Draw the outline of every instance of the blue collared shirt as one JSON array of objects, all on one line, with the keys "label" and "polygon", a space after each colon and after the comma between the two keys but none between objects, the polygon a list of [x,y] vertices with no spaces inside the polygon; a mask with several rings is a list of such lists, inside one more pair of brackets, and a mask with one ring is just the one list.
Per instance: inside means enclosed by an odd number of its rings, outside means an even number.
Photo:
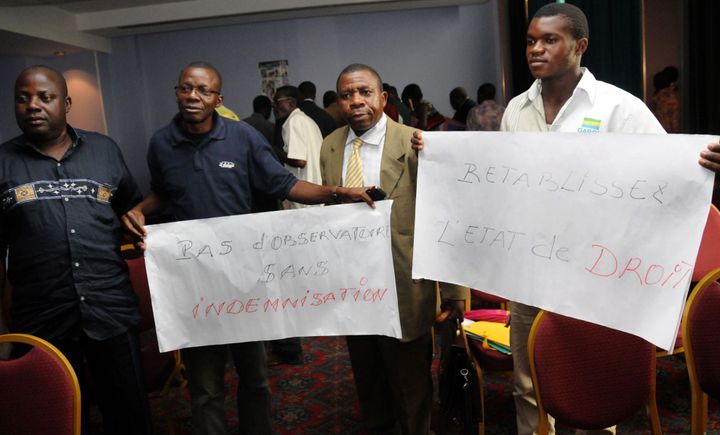
[{"label": "blue collared shirt", "polygon": [[250,213],[254,205],[252,188],[283,200],[297,181],[276,159],[270,146],[258,131],[245,123],[229,120],[214,114],[214,127],[197,146],[182,128],[180,114],[173,118],[172,122],[154,134],[150,141],[148,153],[148,163],[151,175],[151,190],[169,203],[171,213],[176,220],[198,219]]}]

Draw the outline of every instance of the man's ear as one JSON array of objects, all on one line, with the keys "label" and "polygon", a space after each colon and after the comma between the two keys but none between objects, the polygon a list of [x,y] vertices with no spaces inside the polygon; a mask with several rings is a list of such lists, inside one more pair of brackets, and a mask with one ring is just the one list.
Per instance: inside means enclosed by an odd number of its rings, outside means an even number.
[{"label": "man's ear", "polygon": [[224,99],[222,94],[219,94],[218,97],[216,107],[222,106],[223,104]]},{"label": "man's ear", "polygon": [[66,114],[69,113],[72,105],[72,100],[70,96],[66,96],[65,99],[65,105],[66,107],[65,112]]},{"label": "man's ear", "polygon": [[583,55],[586,51],[588,47],[589,43],[589,42],[588,38],[582,38],[576,41],[576,53],[579,55]]}]

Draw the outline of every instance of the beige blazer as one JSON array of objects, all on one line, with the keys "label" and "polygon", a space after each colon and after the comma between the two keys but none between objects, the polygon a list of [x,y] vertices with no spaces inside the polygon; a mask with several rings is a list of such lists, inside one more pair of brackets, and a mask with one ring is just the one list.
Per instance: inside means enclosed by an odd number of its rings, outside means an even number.
[{"label": "beige blazer", "polygon": [[[386,135],[381,163],[380,186],[394,202],[392,207],[391,228],[392,249],[402,333],[402,341],[411,341],[430,331],[437,311],[437,295],[435,281],[413,280],[411,276],[414,231],[417,167],[418,161],[416,152],[412,149],[410,140],[414,129],[397,123],[388,118]],[[324,185],[342,185],[342,176],[344,149],[349,130],[348,125],[336,130],[323,141],[320,156],[320,171]],[[443,284],[443,297],[450,299],[466,299],[468,290],[466,288]]]}]

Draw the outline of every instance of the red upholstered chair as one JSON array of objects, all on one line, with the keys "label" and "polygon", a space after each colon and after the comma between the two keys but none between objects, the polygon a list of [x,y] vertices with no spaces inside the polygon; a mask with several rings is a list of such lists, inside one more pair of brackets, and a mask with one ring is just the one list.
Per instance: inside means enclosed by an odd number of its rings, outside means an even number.
[{"label": "red upholstered chair", "polygon": [[529,359],[540,419],[538,434],[548,434],[548,414],[564,425],[583,430],[596,430],[612,426],[634,415],[641,406],[646,406],[650,415],[652,434],[661,434],[661,429],[655,395],[655,345],[635,336],[602,326],[548,312],[542,310],[535,320],[529,336]]},{"label": "red upholstered chair", "polygon": [[63,435],[79,435],[81,424],[81,398],[78,380],[72,366],[59,350],[44,340],[27,334],[0,334],[0,343],[22,343],[34,346],[29,352],[20,358],[8,360],[0,360],[0,434],[42,435],[46,434]]},{"label": "red upholstered chair", "polygon": [[692,435],[704,434],[708,418],[708,396],[720,400],[720,333],[720,285],[717,281],[720,277],[720,269],[716,269],[704,277],[695,287],[687,303],[683,314],[682,329],[691,388],[692,424]]},{"label": "red upholstered chair", "polygon": [[[692,281],[697,282],[715,269],[720,267],[720,212],[712,203],[709,210],[708,218],[706,223],[692,276]],[[659,357],[676,354],[684,352],[684,340],[682,332],[683,323],[681,323],[674,349],[670,353],[659,348],[657,355]]]},{"label": "red upholstered chair", "polygon": [[[471,350],[480,367],[484,370],[497,371],[509,371],[513,370],[513,364],[512,355],[508,355],[489,348],[479,341],[470,339],[468,341]],[[471,296],[473,299],[500,305],[501,309],[507,311],[507,299],[474,289],[471,289]],[[472,319],[474,314],[479,315],[482,319],[484,311],[493,314],[498,310],[478,309],[470,311],[465,317]],[[505,324],[507,317],[503,320],[497,319]]]}]

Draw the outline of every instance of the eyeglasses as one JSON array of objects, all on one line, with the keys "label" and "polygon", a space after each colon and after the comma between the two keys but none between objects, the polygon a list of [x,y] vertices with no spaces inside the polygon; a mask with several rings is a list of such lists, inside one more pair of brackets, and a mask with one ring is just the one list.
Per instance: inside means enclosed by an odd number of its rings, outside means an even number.
[{"label": "eyeglasses", "polygon": [[216,94],[220,95],[220,92],[213,90],[211,90],[203,86],[199,87],[195,87],[188,85],[180,85],[174,87],[175,91],[183,95],[190,95],[194,90],[200,95],[207,97],[211,96],[212,94]]},{"label": "eyeglasses", "polygon": [[274,107],[278,105],[279,105],[279,103],[285,100],[290,100],[294,98],[290,97],[280,97],[282,98],[275,99],[272,104]]}]

